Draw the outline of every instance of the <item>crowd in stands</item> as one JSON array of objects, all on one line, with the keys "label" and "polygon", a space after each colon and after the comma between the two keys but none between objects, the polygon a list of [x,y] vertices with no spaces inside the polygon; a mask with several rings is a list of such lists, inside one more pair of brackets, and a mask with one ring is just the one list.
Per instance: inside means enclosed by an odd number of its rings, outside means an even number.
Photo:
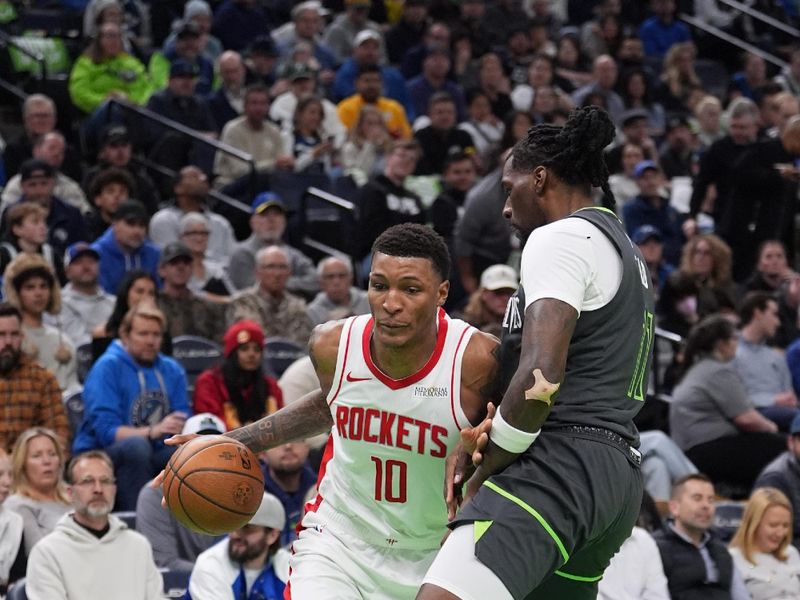
[{"label": "crowd in stands", "polygon": [[[265,500],[250,524],[222,539],[189,532],[160,507],[161,491],[148,485],[174,451],[163,440],[178,432],[223,433],[276,411],[318,386],[306,346],[314,325],[369,311],[366,288],[372,242],[389,226],[409,222],[428,224],[445,239],[454,259],[446,310],[485,331],[499,335],[518,277],[520,244],[503,215],[502,167],[510,149],[535,123],[563,124],[572,108],[595,104],[609,111],[618,132],[605,157],[618,215],[644,259],[641,271],[656,295],[658,336],[649,396],[638,418],[646,490],[641,520],[600,585],[600,598],[800,598],[800,526],[800,284],[797,217],[800,188],[800,44],[756,19],[716,0],[194,0],[159,3],[136,0],[71,0],[56,8],[81,31],[71,42],[61,93],[8,68],[8,83],[25,89],[20,98],[2,98],[0,110],[20,115],[19,124],[0,123],[0,391],[0,596],[24,575],[29,598],[106,597],[161,597],[159,569],[185,574],[191,598],[280,597],[288,573],[287,556],[306,499],[313,498],[324,438],[301,441],[262,453]],[[734,536],[714,532],[714,511],[720,497],[739,502],[741,526]],[[0,31],[22,37],[30,3],[0,2]],[[800,23],[795,2],[750,0],[748,4],[786,23]],[[354,210],[300,209],[311,186],[337,196]],[[761,50],[746,53],[683,21],[687,13]],[[312,216],[325,237],[325,244],[309,244]],[[783,69],[765,61],[762,50],[786,62]],[[135,532],[121,517],[136,512]],[[67,34],[44,30],[46,41]]]}]

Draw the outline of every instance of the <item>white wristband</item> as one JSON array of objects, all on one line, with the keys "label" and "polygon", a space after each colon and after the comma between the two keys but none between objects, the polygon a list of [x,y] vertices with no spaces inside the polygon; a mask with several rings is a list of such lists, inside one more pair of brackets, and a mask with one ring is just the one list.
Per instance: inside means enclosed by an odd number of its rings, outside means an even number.
[{"label": "white wristband", "polygon": [[527,450],[540,434],[541,430],[532,433],[520,430],[507,423],[503,417],[499,408],[492,420],[492,427],[490,431],[490,439],[494,444],[511,453],[519,454]]}]

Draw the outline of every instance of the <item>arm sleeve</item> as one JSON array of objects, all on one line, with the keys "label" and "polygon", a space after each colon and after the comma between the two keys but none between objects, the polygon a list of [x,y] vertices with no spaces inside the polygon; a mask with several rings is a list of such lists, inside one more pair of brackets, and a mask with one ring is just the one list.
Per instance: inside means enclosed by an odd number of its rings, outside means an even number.
[{"label": "arm sleeve", "polygon": [[128,422],[122,408],[124,392],[119,385],[118,377],[113,372],[109,362],[99,360],[93,367],[90,374],[85,383],[83,395],[86,411],[86,419],[91,425],[96,437],[104,448],[114,443],[117,429]]},{"label": "arm sleeve", "polygon": [[731,600],[752,600],[750,595],[748,592],[741,575],[734,564],[731,583]]},{"label": "arm sleeve", "polygon": [[[33,510],[30,506],[20,505],[14,508],[14,511],[22,517],[23,523],[23,537],[26,554],[30,556],[34,546],[50,531],[44,531],[39,525]],[[30,558],[29,559],[29,570],[30,568]]]},{"label": "arm sleeve", "polygon": [[736,371],[732,367],[714,372],[709,379],[707,389],[710,396],[720,412],[727,418],[731,420],[749,410],[753,408],[745,387]]},{"label": "arm sleeve", "polygon": [[90,59],[82,56],[75,63],[70,74],[68,86],[71,99],[74,105],[86,113],[90,113],[102,103],[106,96],[107,90],[102,91],[97,91],[93,84],[96,74],[96,70]]},{"label": "arm sleeve", "polygon": [[194,398],[194,413],[210,412],[224,421],[225,420],[224,407],[225,398],[220,394],[212,371],[208,370],[200,374],[195,383]]},{"label": "arm sleeve", "polygon": [[146,600],[164,600],[163,588],[164,586],[163,579],[154,561],[153,555],[153,551],[149,544],[146,540],[142,540],[143,549],[146,554],[145,561],[145,596]]},{"label": "arm sleeve", "polygon": [[150,222],[149,231],[150,240],[156,245],[162,248],[171,242],[178,240],[178,232],[175,226],[177,223],[168,217],[165,212],[160,212],[153,216]]},{"label": "arm sleeve", "polygon": [[170,379],[171,380],[169,394],[170,410],[184,412],[188,415],[192,414],[191,406],[188,399],[186,374],[184,369],[180,364],[175,361],[170,361],[171,374]]},{"label": "arm sleeve", "polygon": [[68,600],[65,587],[58,569],[58,561],[53,557],[42,546],[38,546],[31,553],[28,563],[26,582],[26,595],[29,600]]},{"label": "arm sleeve", "polygon": [[642,591],[641,600],[670,600],[667,581],[664,571],[663,565],[658,547],[648,532],[646,535],[641,536],[642,548],[645,552],[642,562],[646,572],[644,576],[645,587]]},{"label": "arm sleeve", "polygon": [[177,542],[177,535],[175,522],[169,511],[163,509],[160,504],[162,495],[158,489],[153,489],[148,485],[141,490],[137,502],[136,511],[137,519],[136,528],[149,542],[153,549],[153,557],[157,566],[178,570],[192,571],[192,562],[180,558]]},{"label": "arm sleeve", "polygon": [[153,87],[149,76],[143,64],[135,57],[129,55],[128,61],[130,67],[137,75],[135,82],[129,86],[127,93],[130,100],[136,104],[142,106],[147,102],[153,91]]},{"label": "arm sleeve", "polygon": [[221,574],[208,559],[207,555],[200,555],[192,572],[189,584],[188,595],[194,600],[218,600],[232,597],[232,586],[222,578]]}]

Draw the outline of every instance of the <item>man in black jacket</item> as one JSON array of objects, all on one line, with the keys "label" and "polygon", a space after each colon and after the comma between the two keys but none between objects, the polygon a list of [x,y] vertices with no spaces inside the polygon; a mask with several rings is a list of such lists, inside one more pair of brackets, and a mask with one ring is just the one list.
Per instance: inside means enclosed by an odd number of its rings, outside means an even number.
[{"label": "man in black jacket", "polygon": [[750,598],[740,575],[736,570],[726,546],[709,532],[715,513],[715,491],[711,480],[703,474],[692,474],[679,479],[674,485],[669,505],[671,518],[664,529],[653,534],[659,548],[672,600],[744,600]]}]

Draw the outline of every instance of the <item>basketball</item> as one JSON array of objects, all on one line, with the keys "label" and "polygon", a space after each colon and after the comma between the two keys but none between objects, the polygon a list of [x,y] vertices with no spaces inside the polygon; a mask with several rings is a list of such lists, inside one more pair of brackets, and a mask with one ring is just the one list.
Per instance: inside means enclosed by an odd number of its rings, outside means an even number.
[{"label": "basketball", "polygon": [[246,525],[259,508],[264,492],[264,479],[256,456],[245,446],[232,438],[220,435],[204,435],[193,439],[179,447],[166,466],[163,490],[167,505],[179,522],[189,529],[201,533],[212,535],[224,534]]}]

